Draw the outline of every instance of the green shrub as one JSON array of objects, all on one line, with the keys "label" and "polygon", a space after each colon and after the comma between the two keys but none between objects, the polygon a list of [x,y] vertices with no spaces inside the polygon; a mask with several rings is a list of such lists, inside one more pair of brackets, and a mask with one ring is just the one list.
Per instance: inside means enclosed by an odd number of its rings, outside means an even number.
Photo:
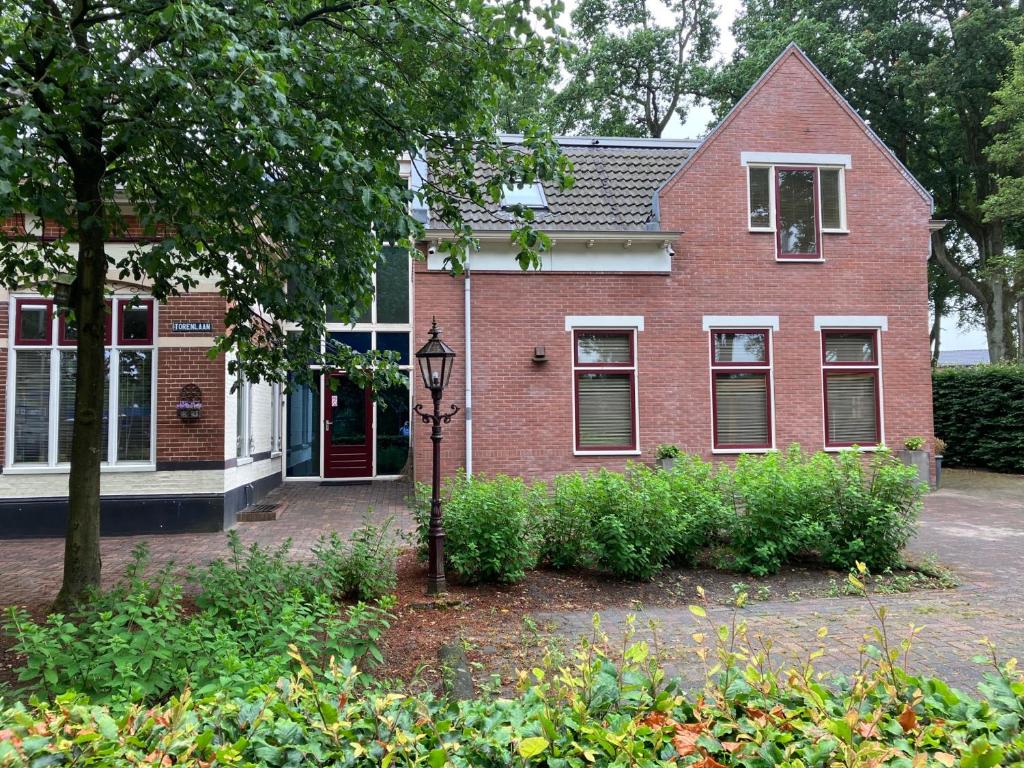
[{"label": "green shrub", "polygon": [[[532,516],[528,490],[522,479],[499,476],[493,479],[469,478],[461,473],[445,482],[443,509],[446,538],[445,555],[447,569],[459,580],[465,583],[489,582],[510,583],[518,581],[537,564],[538,538],[537,527]],[[414,507],[420,551],[425,555],[428,541],[430,505],[430,486],[418,483]]]},{"label": "green shrub", "polygon": [[377,642],[388,621],[386,601],[372,607],[361,603],[342,612],[330,593],[316,587],[324,582],[317,563],[305,564],[289,562],[287,545],[270,552],[255,546],[244,551],[236,535],[230,537],[232,559],[191,571],[190,580],[203,589],[195,597],[195,612],[186,610],[181,587],[168,564],[151,579],[144,576],[149,554],[144,545],[137,548],[123,578],[111,591],[100,593],[70,617],[55,613],[37,624],[23,611],[11,609],[5,631],[14,637],[13,651],[26,657],[18,678],[32,692],[50,697],[69,688],[88,695],[94,700],[119,704],[161,702],[187,685],[202,696],[219,690],[242,696],[252,687],[271,686],[293,669],[288,647],[298,648],[313,662],[331,657],[368,667],[383,659]]},{"label": "green shrub", "polygon": [[687,565],[692,563],[698,554],[716,543],[724,535],[724,526],[727,520],[727,508],[716,477],[713,465],[695,456],[684,455],[678,458],[671,470],[660,474],[660,479],[667,484],[673,509],[671,561],[673,565]]},{"label": "green shrub", "polygon": [[90,765],[267,766],[410,766],[468,768],[475,766],[629,766],[651,768],[670,765],[732,768],[779,766],[1019,766],[1024,758],[1024,678],[1013,669],[987,675],[978,700],[932,678],[916,677],[878,665],[853,683],[838,681],[829,686],[813,675],[813,667],[800,665],[785,674],[774,672],[762,656],[748,663],[725,656],[724,671],[698,700],[689,697],[655,665],[646,644],[635,644],[613,660],[597,645],[584,647],[561,670],[547,663],[534,670],[530,685],[513,698],[490,695],[457,703],[424,694],[412,696],[383,687],[366,691],[353,677],[332,669],[320,677],[305,668],[278,689],[255,690],[242,697],[223,692],[204,698],[187,694],[151,711],[137,706],[117,715],[73,692],[50,702],[0,707],[0,765]]},{"label": "green shrub", "polygon": [[540,544],[539,561],[551,567],[562,570],[594,567],[597,559],[597,543],[594,537],[591,506],[588,502],[586,492],[587,478],[579,473],[556,476],[550,485],[550,495],[539,493],[535,495],[535,514],[540,530]]},{"label": "green shrub", "polygon": [[669,484],[657,473],[643,465],[631,464],[624,475],[603,469],[588,476],[583,486],[583,503],[590,512],[592,532],[596,546],[596,566],[620,578],[648,580],[669,564],[675,549],[677,534],[677,520]]},{"label": "green shrub", "polygon": [[377,600],[394,592],[397,585],[397,564],[398,548],[391,530],[393,519],[389,518],[380,526],[372,524],[368,513],[362,526],[355,530],[347,542],[336,532],[321,536],[313,550],[323,582],[324,589],[337,597],[365,601]]},{"label": "green shrub", "polygon": [[904,464],[887,451],[879,451],[872,457],[866,471],[861,456],[853,451],[843,451],[827,474],[823,473],[831,486],[828,502],[823,511],[823,521],[826,533],[820,548],[821,555],[830,564],[845,569],[853,568],[859,560],[876,572],[902,565],[902,552],[914,532],[925,486],[918,483],[916,468]]},{"label": "green shrub", "polygon": [[952,466],[980,467],[1002,472],[1024,473],[1024,365],[1001,365],[938,368],[933,373],[934,433],[945,441],[944,464]]},{"label": "green shrub", "polygon": [[816,551],[823,540],[823,520],[827,505],[827,484],[822,478],[834,469],[832,458],[823,452],[807,457],[796,445],[784,453],[770,453],[763,456],[743,455],[738,457],[735,469],[723,468],[719,474],[722,489],[731,508],[726,534],[732,558],[731,567],[758,575],[774,573],[796,557]]}]

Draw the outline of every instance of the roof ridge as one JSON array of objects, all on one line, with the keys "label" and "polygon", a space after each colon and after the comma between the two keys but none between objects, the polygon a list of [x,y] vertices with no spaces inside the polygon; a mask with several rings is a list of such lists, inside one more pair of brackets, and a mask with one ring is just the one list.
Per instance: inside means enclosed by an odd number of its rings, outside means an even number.
[{"label": "roof ridge", "polygon": [[[702,141],[694,139],[677,139],[642,137],[590,136],[553,136],[554,140],[561,146],[598,147],[616,147],[680,149],[691,149],[697,147]],[[525,139],[524,134],[499,134],[501,141],[508,144],[522,143]]]}]

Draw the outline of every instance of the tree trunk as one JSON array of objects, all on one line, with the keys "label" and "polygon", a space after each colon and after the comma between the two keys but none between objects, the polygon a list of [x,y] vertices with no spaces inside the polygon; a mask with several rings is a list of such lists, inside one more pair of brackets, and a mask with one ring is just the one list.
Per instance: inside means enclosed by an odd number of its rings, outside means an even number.
[{"label": "tree trunk", "polygon": [[[75,408],[71,445],[68,514],[62,587],[53,607],[65,612],[79,602],[90,588],[99,587],[101,570],[100,541],[100,466],[106,447],[101,445],[104,404],[104,386],[107,373],[104,346],[106,317],[105,284],[107,265],[105,250],[105,231],[100,185],[103,172],[103,157],[84,159],[76,175],[75,189],[78,204],[79,248],[72,304],[78,333]],[[111,412],[109,428],[116,429],[116,414]]]},{"label": "tree trunk", "polygon": [[937,365],[940,353],[941,341],[941,326],[942,312],[944,309],[944,302],[937,299],[935,303],[935,314],[930,333],[930,337],[932,349],[931,354],[933,365]]}]

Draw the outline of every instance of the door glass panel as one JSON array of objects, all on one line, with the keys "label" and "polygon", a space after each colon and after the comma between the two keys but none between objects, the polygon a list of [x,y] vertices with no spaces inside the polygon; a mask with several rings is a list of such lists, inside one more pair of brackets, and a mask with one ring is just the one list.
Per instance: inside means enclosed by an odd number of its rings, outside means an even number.
[{"label": "door glass panel", "polygon": [[[372,345],[370,332],[333,332],[329,334],[329,341],[342,344],[351,348],[354,352],[361,353],[365,353],[370,351]],[[329,353],[331,344],[329,342],[328,347]]]},{"label": "door glass panel", "polygon": [[320,476],[320,401],[319,378],[315,379],[313,385],[298,384],[295,374],[289,376],[289,390],[287,394],[287,455],[286,474],[290,477],[299,477]]},{"label": "door glass panel", "polygon": [[398,352],[400,356],[398,365],[410,365],[409,340],[409,333],[400,332],[377,332],[377,349],[381,351],[394,351]]},{"label": "door glass panel", "polygon": [[410,432],[410,420],[408,374],[403,384],[380,391],[377,398],[377,475],[396,475],[402,473],[408,460]]},{"label": "door glass panel", "polygon": [[336,386],[329,394],[331,409],[330,441],[333,446],[350,445],[363,445],[367,443],[366,434],[367,428],[365,391],[356,386],[348,377],[336,379]]}]

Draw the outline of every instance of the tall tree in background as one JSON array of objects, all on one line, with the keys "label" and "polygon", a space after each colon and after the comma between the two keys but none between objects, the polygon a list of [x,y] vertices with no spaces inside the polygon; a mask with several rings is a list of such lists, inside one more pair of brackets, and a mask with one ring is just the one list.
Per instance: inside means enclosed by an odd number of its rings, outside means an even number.
[{"label": "tall tree in background", "polygon": [[[1022,8],[1018,0],[747,0],[733,28],[738,44],[734,57],[714,81],[714,95],[720,112],[726,112],[791,40],[797,42],[919,180],[935,194],[936,217],[953,221],[952,230],[932,235],[933,259],[963,295],[970,297],[984,318],[990,356],[994,361],[1014,358],[1019,339],[1015,337],[1014,311],[1024,294],[1024,287],[1012,262],[1020,243],[1019,234],[999,211],[984,207],[998,189],[997,172],[987,151],[995,139],[998,127],[986,121],[1010,60],[1007,44],[1022,39]],[[961,232],[968,236],[973,247],[953,250],[946,245]]]},{"label": "tall tree in background", "polygon": [[[0,282],[10,288],[44,288],[60,275],[73,277],[71,311],[79,334],[64,580],[57,604],[70,605],[100,579],[100,443],[103,407],[105,298],[111,277],[141,284],[159,300],[192,289],[200,277],[215,282],[227,303],[227,332],[216,344],[249,379],[282,380],[289,367],[304,371],[311,360],[361,376],[394,374],[394,368],[344,350],[325,358],[320,350],[326,304],[342,317],[355,318],[372,294],[371,278],[382,240],[409,245],[422,228],[410,209],[412,194],[399,172],[399,157],[425,151],[434,157],[432,176],[420,200],[458,235],[449,255],[454,269],[473,235],[459,216],[459,200],[498,201],[503,183],[561,176],[566,164],[546,136],[530,130],[525,153],[508,150],[495,135],[500,93],[530,71],[529,62],[547,54],[536,25],[552,28],[559,8],[524,0],[450,0],[444,4],[415,0],[117,0],[6,0],[0,7],[0,218],[25,211],[60,225],[67,233],[54,241],[0,235]],[[123,231],[123,211],[135,212],[152,235],[169,223],[170,235],[113,263],[105,244]],[[543,237],[522,220],[516,234],[522,263],[530,264]],[[304,327],[295,336],[260,320],[262,314]],[[481,184],[472,171],[480,165],[494,169],[494,177]]]},{"label": "tall tree in background", "polygon": [[706,68],[717,40],[716,11],[712,0],[671,0],[661,3],[644,0],[582,0],[572,14],[571,40],[574,49],[567,62],[568,82],[554,100],[554,119],[559,132],[660,137],[674,114],[684,121],[690,97],[701,96],[707,73]]},{"label": "tall tree in background", "polygon": [[[1017,247],[1011,263],[1017,286],[1024,285],[1024,191],[1024,43],[1020,43],[1013,49],[1013,64],[1002,86],[994,95],[996,104],[984,122],[998,132],[986,150],[987,157],[997,167],[997,191],[985,201],[984,210],[989,220],[1006,221]],[[1018,359],[1024,361],[1024,289],[1018,292],[1017,319]]]}]

